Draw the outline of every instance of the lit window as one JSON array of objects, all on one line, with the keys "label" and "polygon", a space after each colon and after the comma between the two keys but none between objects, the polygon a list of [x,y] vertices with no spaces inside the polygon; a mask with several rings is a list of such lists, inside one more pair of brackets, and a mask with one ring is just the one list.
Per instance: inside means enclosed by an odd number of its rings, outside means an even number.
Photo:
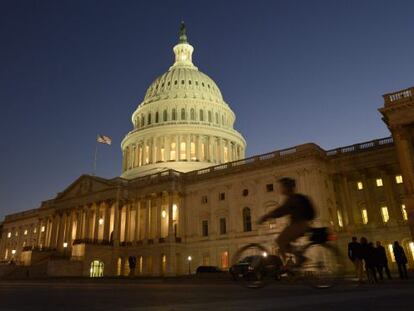
[{"label": "lit window", "polygon": [[12,255],[15,255],[16,254],[16,250],[14,249],[11,251]]},{"label": "lit window", "polygon": [[399,184],[403,183],[403,180],[402,175],[398,175],[396,176],[395,177],[396,183]]},{"label": "lit window", "polygon": [[194,161],[196,160],[196,144],[193,142],[191,142],[190,145],[190,152],[191,160]]},{"label": "lit window", "polygon": [[414,242],[409,242],[409,247],[411,254],[411,255],[414,260]]},{"label": "lit window", "polygon": [[381,178],[377,178],[379,179],[376,179],[376,183],[377,187],[382,187],[383,185],[383,180]]},{"label": "lit window", "polygon": [[149,162],[149,147],[147,144],[145,147],[145,164],[148,164]]},{"label": "lit window", "polygon": [[172,142],[170,148],[170,160],[176,160],[176,143],[174,142]]},{"label": "lit window", "polygon": [[45,230],[45,226],[42,226],[41,228],[41,232],[44,232]]},{"label": "lit window", "polygon": [[388,248],[390,256],[392,262],[395,262],[395,259],[393,250],[393,246],[392,244],[388,244]]},{"label": "lit window", "polygon": [[11,232],[8,232],[7,237],[10,238],[11,238]]},{"label": "lit window", "polygon": [[165,152],[164,147],[161,147],[160,150],[160,157],[161,155],[160,159],[161,161],[165,161],[165,155],[164,150]]},{"label": "lit window", "polygon": [[24,231],[24,235],[27,235],[28,233],[27,229],[25,230]]},{"label": "lit window", "polygon": [[362,215],[362,220],[363,224],[367,224],[368,222],[368,214],[366,209],[362,209],[361,213]]},{"label": "lit window", "polygon": [[104,219],[102,218],[101,217],[98,221],[100,226],[101,225],[104,223]]},{"label": "lit window", "polygon": [[178,209],[176,204],[173,204],[172,208],[173,206],[173,220],[177,220],[177,213]]},{"label": "lit window", "polygon": [[384,223],[387,223],[389,219],[389,217],[388,208],[386,206],[382,206],[384,207],[381,207],[381,212],[382,218]]},{"label": "lit window", "polygon": [[360,180],[358,183],[357,181],[357,186],[358,190],[362,190],[364,187],[363,188],[363,184]]},{"label": "lit window", "polygon": [[223,151],[223,158],[224,162],[228,162],[229,161],[228,156],[228,147],[226,146],[224,146]]},{"label": "lit window", "polygon": [[37,232],[37,228],[36,227],[33,229],[33,233],[36,233]]},{"label": "lit window", "polygon": [[166,216],[167,214],[165,210],[162,210],[161,216],[163,217],[161,218],[166,218]]},{"label": "lit window", "polygon": [[338,219],[338,223],[339,227],[343,227],[342,213],[341,215],[341,213],[338,209],[337,213]]},{"label": "lit window", "polygon": [[15,234],[16,238],[18,236],[18,232],[16,230]]},{"label": "lit window", "polygon": [[186,159],[186,144],[185,142],[181,142],[180,147],[180,160],[182,160]]},{"label": "lit window", "polygon": [[401,205],[402,215],[404,220],[408,220],[408,215],[406,209],[405,204],[403,204]]}]

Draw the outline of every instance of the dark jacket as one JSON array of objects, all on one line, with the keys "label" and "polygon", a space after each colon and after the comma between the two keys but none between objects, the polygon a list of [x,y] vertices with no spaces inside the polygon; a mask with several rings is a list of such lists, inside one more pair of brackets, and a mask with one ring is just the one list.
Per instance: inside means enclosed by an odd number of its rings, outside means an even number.
[{"label": "dark jacket", "polygon": [[386,254],[385,248],[384,247],[380,245],[375,248],[376,255],[376,259],[377,265],[381,267],[381,266],[385,266],[388,264],[388,260]]},{"label": "dark jacket", "polygon": [[367,268],[373,268],[377,265],[376,260],[376,253],[375,249],[372,245],[366,244],[361,244],[361,250],[362,258],[364,261]]},{"label": "dark jacket", "polygon": [[356,259],[362,259],[361,250],[361,244],[357,242],[350,242],[348,245],[348,256],[351,261],[353,261]]},{"label": "dark jacket", "polygon": [[291,194],[287,199],[281,206],[270,212],[265,216],[265,219],[272,218],[277,218],[289,215],[291,219],[291,223],[303,221],[309,221],[315,219],[315,211],[313,205],[308,197],[304,195],[300,194]]},{"label": "dark jacket", "polygon": [[407,258],[405,254],[404,249],[399,245],[393,247],[393,251],[396,262],[399,263],[406,264],[407,262]]}]

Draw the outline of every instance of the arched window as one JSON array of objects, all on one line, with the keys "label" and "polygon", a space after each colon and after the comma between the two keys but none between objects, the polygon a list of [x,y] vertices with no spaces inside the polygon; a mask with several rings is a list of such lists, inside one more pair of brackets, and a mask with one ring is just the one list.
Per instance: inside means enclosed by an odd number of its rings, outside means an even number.
[{"label": "arched window", "polygon": [[91,262],[90,267],[90,277],[102,277],[103,275],[104,268],[104,264],[103,262],[98,260],[95,260]]},{"label": "arched window", "polygon": [[147,124],[150,125],[151,123],[151,113],[148,114],[148,119]]},{"label": "arched window", "polygon": [[222,115],[222,125],[225,125],[224,115]]},{"label": "arched window", "polygon": [[208,122],[212,122],[212,112],[210,111],[208,111]]},{"label": "arched window", "polygon": [[168,117],[167,110],[164,110],[163,113],[163,120],[164,122],[168,120]]},{"label": "arched window", "polygon": [[176,108],[172,109],[172,119],[174,122],[177,118],[176,113],[176,109],[174,109]]},{"label": "arched window", "polygon": [[155,115],[155,123],[158,123],[159,121],[159,112],[157,111]]},{"label": "arched window", "polygon": [[195,120],[195,110],[192,108],[190,111],[190,118],[191,120]]},{"label": "arched window", "polygon": [[217,125],[219,122],[219,115],[216,111],[215,116],[215,121]]},{"label": "arched window", "polygon": [[199,114],[199,119],[200,121],[204,121],[204,114],[202,109],[200,109]]},{"label": "arched window", "polygon": [[185,120],[186,118],[186,113],[184,108],[182,108],[181,111],[181,120]]},{"label": "arched window", "polygon": [[243,218],[243,230],[244,232],[248,232],[252,230],[251,215],[251,213],[250,208],[246,207],[243,210],[242,214]]},{"label": "arched window", "polygon": [[145,124],[145,119],[144,115],[141,115],[141,126],[142,128]]}]

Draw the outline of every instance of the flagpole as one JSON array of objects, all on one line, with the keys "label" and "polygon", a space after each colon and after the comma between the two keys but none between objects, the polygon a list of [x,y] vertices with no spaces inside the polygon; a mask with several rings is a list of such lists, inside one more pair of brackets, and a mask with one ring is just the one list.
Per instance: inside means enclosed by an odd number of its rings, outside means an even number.
[{"label": "flagpole", "polygon": [[95,176],[96,174],[96,169],[97,159],[98,145],[98,141],[96,141],[95,151],[94,156],[93,168],[93,172],[92,175]]}]

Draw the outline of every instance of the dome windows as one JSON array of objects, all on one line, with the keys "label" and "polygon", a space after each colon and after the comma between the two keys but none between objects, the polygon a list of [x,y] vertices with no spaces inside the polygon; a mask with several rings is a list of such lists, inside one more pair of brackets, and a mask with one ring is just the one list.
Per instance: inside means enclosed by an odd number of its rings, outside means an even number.
[{"label": "dome windows", "polygon": [[151,123],[151,113],[148,114],[148,119],[147,124],[150,125]]},{"label": "dome windows", "polygon": [[184,108],[182,108],[181,111],[181,120],[186,120],[186,112]]},{"label": "dome windows", "polygon": [[200,109],[199,113],[199,117],[200,121],[204,121],[204,113],[202,109]]},{"label": "dome windows", "polygon": [[181,84],[184,85],[185,81],[183,80],[181,80]]},{"label": "dome windows", "polygon": [[178,83],[178,81],[176,79],[174,82],[174,85],[177,85]]},{"label": "dome windows", "polygon": [[195,110],[192,108],[190,111],[190,118],[193,122],[195,119]]},{"label": "dome windows", "polygon": [[155,115],[155,123],[158,123],[159,121],[159,112],[157,111]]},{"label": "dome windows", "polygon": [[168,119],[168,115],[167,110],[164,110],[163,113],[163,120],[165,123]]},{"label": "dome windows", "polygon": [[172,108],[172,119],[174,122],[177,118],[176,111],[175,107],[173,110]]}]

